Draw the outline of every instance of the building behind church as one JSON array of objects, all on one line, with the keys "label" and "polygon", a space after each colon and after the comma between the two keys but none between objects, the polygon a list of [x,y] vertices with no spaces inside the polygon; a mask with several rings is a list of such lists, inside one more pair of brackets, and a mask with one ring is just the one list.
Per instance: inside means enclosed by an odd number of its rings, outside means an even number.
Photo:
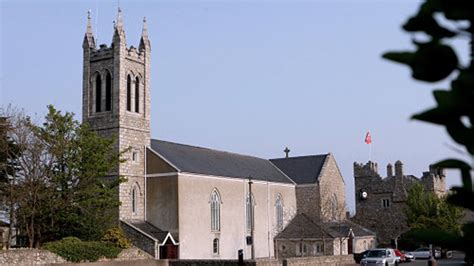
[{"label": "building behind church", "polygon": [[377,163],[369,161],[365,164],[354,163],[355,194],[356,202],[356,214],[353,220],[358,223],[372,230],[377,234],[378,240],[382,245],[393,245],[395,241],[400,235],[408,230],[405,213],[406,201],[410,187],[416,184],[422,184],[426,192],[432,192],[439,196],[446,194],[445,185],[445,175],[444,170],[430,166],[429,171],[424,172],[420,179],[412,175],[406,175],[403,170],[403,163],[400,161],[395,162],[395,174],[391,163],[387,165],[387,176],[383,178],[379,173]]}]

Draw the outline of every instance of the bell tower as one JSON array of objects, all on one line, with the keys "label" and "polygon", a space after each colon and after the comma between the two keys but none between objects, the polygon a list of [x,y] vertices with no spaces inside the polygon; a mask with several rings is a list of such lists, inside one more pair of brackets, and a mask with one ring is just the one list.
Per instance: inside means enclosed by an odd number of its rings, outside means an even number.
[{"label": "bell tower", "polygon": [[105,137],[112,137],[116,139],[115,148],[121,151],[128,150],[124,156],[125,162],[120,163],[110,177],[123,176],[128,180],[120,185],[119,194],[121,205],[119,209],[119,218],[125,220],[134,219],[145,220],[145,148],[150,145],[150,55],[151,49],[147,29],[146,19],[143,20],[143,29],[138,49],[133,46],[127,47],[123,22],[122,12],[119,7],[114,27],[114,33],[112,43],[110,47],[103,43],[97,48],[92,29],[90,12],[88,13],[87,26],[83,44],[83,121],[89,124],[93,130]]}]

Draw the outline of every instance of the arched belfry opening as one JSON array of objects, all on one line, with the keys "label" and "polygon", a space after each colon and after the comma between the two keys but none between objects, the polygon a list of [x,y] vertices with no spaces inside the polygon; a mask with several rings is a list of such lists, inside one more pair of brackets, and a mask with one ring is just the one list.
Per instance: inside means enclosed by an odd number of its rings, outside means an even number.
[{"label": "arched belfry opening", "polygon": [[95,79],[95,112],[101,112],[102,90],[102,81],[101,76],[98,72]]},{"label": "arched belfry opening", "polygon": [[139,109],[140,95],[140,81],[138,76],[137,75],[135,82],[135,112],[139,113]]},{"label": "arched belfry opening", "polygon": [[127,96],[126,94],[127,111],[131,111],[131,88],[132,84],[131,77],[129,74],[127,77]]},{"label": "arched belfry opening", "polygon": [[112,79],[111,75],[107,70],[106,78],[105,97],[105,110],[107,111],[111,111],[112,105]]}]

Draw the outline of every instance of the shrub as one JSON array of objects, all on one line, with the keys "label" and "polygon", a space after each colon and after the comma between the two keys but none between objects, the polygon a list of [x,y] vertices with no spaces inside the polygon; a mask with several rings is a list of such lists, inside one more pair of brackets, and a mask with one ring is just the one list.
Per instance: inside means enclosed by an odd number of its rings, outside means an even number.
[{"label": "shrub", "polygon": [[64,258],[69,261],[74,262],[88,261],[91,262],[97,261],[99,259],[104,257],[109,258],[116,258],[121,251],[121,248],[117,247],[112,243],[97,241],[82,241],[75,237],[66,237],[59,241],[49,242],[44,244],[43,247],[48,250]]},{"label": "shrub", "polygon": [[126,249],[131,247],[131,243],[130,241],[125,235],[122,229],[122,228],[117,226],[107,230],[103,237],[101,239],[102,241],[111,243],[117,247],[118,247],[122,249]]}]

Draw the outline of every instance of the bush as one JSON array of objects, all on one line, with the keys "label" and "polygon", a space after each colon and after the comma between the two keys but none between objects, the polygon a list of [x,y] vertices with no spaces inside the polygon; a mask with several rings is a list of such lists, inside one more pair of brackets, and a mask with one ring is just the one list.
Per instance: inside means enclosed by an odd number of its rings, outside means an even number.
[{"label": "bush", "polygon": [[85,261],[94,262],[103,257],[108,258],[116,258],[122,249],[118,247],[111,243],[98,241],[82,241],[75,237],[66,237],[59,241],[49,242],[44,244],[43,247],[48,250],[64,258],[69,261],[74,262],[80,262]]},{"label": "bush", "polygon": [[102,241],[111,243],[115,246],[122,249],[126,249],[131,247],[131,243],[129,239],[126,237],[122,229],[122,228],[117,226],[106,231],[104,235],[101,239]]}]

